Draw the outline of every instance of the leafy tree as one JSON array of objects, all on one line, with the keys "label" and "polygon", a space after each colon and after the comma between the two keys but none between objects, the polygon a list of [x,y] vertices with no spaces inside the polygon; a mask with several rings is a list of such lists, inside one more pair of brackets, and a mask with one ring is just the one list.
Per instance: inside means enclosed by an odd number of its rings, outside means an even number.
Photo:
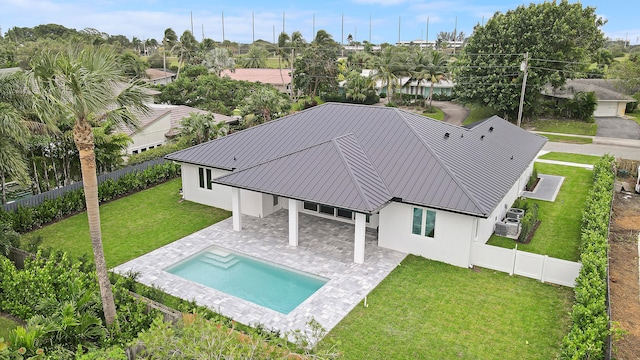
[{"label": "leafy tree", "polygon": [[189,117],[185,118],[181,121],[180,140],[186,143],[190,146],[197,145],[219,137],[224,136],[228,133],[228,125],[223,122],[217,122],[212,114],[191,113]]},{"label": "leafy tree", "polygon": [[125,124],[135,128],[137,124],[134,111],[147,111],[145,104],[149,96],[138,82],[128,82],[117,62],[116,53],[103,47],[83,50],[72,50],[62,53],[43,52],[31,62],[30,83],[35,86],[34,92],[39,114],[44,120],[53,125],[61,118],[72,115],[74,119],[73,138],[80,155],[80,161],[90,234],[106,325],[113,325],[116,318],[115,306],[103,251],[98,200],[94,133],[90,122],[91,118],[110,120],[115,124]]},{"label": "leafy tree", "polygon": [[148,64],[143,61],[139,56],[131,52],[125,52],[119,56],[119,61],[121,65],[126,76],[133,79],[144,79],[148,77],[145,71],[148,67]]},{"label": "leafy tree", "polygon": [[244,106],[242,108],[242,112],[244,116],[251,114],[255,115],[255,119],[250,122],[257,124],[267,122],[279,116],[283,110],[287,109],[289,103],[276,89],[263,87],[254,91],[246,98]]},{"label": "leafy tree", "polygon": [[632,95],[640,90],[640,56],[633,54],[628,58],[615,63],[608,71],[607,78],[618,79],[618,85],[621,91],[627,94]]},{"label": "leafy tree", "polygon": [[431,83],[428,98],[430,108],[432,105],[432,98],[435,84],[448,79],[447,64],[446,56],[441,52],[433,50],[427,50],[417,49],[413,55],[412,58],[411,70],[409,70],[409,75],[410,77],[405,86],[412,83],[413,81],[417,82],[417,86],[420,87],[423,81],[428,81]]},{"label": "leafy tree", "polygon": [[352,70],[347,76],[345,84],[345,94],[347,99],[350,99],[357,103],[365,103],[368,97],[375,95],[375,82],[370,78],[362,76],[358,71]]},{"label": "leafy tree", "polygon": [[297,58],[294,63],[294,84],[297,89],[302,91],[303,94],[315,97],[319,92],[332,93],[336,91],[337,87],[337,82],[336,77],[338,73],[337,62],[336,64],[339,46],[325,30],[319,30],[315,38],[309,46],[305,48],[301,57]]},{"label": "leafy tree", "polygon": [[604,44],[604,36],[600,29],[604,23],[603,19],[596,16],[594,8],[563,0],[559,2],[547,2],[518,7],[503,14],[498,12],[483,26],[477,25],[457,63],[456,90],[463,101],[490,107],[507,118],[517,115],[523,74],[520,69],[524,54],[528,52],[530,57],[524,109],[524,115],[532,114],[532,100],[538,97],[543,86],[549,82],[556,87],[562,85],[567,79],[584,70],[584,63],[590,61]]}]

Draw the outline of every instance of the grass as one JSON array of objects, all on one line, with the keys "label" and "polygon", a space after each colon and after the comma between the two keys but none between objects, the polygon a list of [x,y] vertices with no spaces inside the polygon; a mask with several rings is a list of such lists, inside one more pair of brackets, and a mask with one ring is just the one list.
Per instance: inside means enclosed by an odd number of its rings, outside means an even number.
[{"label": "grass", "polygon": [[467,118],[464,120],[462,125],[466,125],[488,118],[496,114],[496,113],[493,109],[489,107],[477,106],[473,106],[470,108],[470,112]]},{"label": "grass", "polygon": [[445,115],[443,111],[439,108],[434,106],[432,106],[432,109],[436,111],[434,112],[428,112],[425,110],[426,111],[422,113],[423,115],[433,119],[440,120],[444,120]]},{"label": "grass", "polygon": [[602,157],[590,155],[577,154],[556,152],[551,152],[539,157],[541,159],[562,161],[569,162],[584,164],[594,164]]},{"label": "grass", "polygon": [[368,295],[368,308],[360,303],[330,332],[327,339],[318,346],[323,346],[329,340],[338,340],[345,359],[555,359],[558,355],[562,338],[567,331],[570,321],[568,314],[572,301],[572,289],[540,283],[535,280],[484,269],[465,269],[411,255]]},{"label": "grass", "polygon": [[[592,185],[592,171],[580,168],[558,165],[538,163],[535,166],[539,173],[564,176],[565,180],[554,202],[529,199],[539,205],[539,217],[541,223],[529,244],[518,244],[519,250],[535,253],[572,261],[579,261],[579,244],[582,213],[588,192]],[[517,243],[513,240],[493,234],[487,244],[507,248],[514,248]]]},{"label": "grass", "polygon": [[588,123],[583,121],[573,120],[536,120],[534,121],[530,121],[525,124],[527,129],[532,130],[546,132],[565,134],[596,136],[597,127],[597,123]]},{"label": "grass", "polygon": [[17,327],[19,324],[15,322],[12,320],[0,315],[0,338],[4,338],[5,342],[6,340],[7,342],[10,331]]},{"label": "grass", "polygon": [[631,113],[624,114],[630,117],[636,122],[640,125],[640,110],[636,110],[635,112]]},{"label": "grass", "polygon": [[557,142],[575,144],[590,144],[594,141],[590,138],[585,137],[567,136],[552,134],[542,134],[540,135],[544,136],[548,138],[550,142]]},{"label": "grass", "polygon": [[[107,266],[112,267],[137,257],[224,219],[230,216],[230,212],[182,200],[179,191],[181,187],[181,179],[176,179],[160,185],[100,206],[103,244]],[[86,213],[81,213],[25,235],[30,238],[41,235],[44,240],[41,246],[64,250],[72,256],[88,255],[93,258]]]}]

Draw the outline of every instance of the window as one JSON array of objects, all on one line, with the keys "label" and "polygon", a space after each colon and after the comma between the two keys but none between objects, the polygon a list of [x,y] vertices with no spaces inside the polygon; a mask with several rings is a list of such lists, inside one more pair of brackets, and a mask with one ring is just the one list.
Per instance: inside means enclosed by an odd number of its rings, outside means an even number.
[{"label": "window", "polygon": [[203,168],[199,168],[199,186],[200,188],[204,188],[204,170]]},{"label": "window", "polygon": [[317,211],[317,204],[309,202],[304,202],[303,207],[306,210]]},{"label": "window", "polygon": [[132,154],[134,154],[134,155],[139,153],[139,151],[138,150],[134,150],[133,152],[132,150]]},{"label": "window", "polygon": [[273,205],[274,207],[278,205],[279,201],[278,197],[277,195],[273,195]]},{"label": "window", "polygon": [[149,149],[154,149],[154,146],[149,146]]},{"label": "window", "polygon": [[436,212],[429,210],[424,210],[420,208],[413,208],[412,234],[421,235],[433,238],[435,234],[435,226]]},{"label": "window", "polygon": [[144,152],[148,149],[144,148],[143,148],[139,151],[142,152]]},{"label": "window", "polygon": [[212,184],[211,182],[212,178],[212,174],[211,169],[206,169],[206,181],[207,189],[211,190],[212,188]]},{"label": "window", "polygon": [[353,212],[345,209],[338,208],[337,211],[337,216],[340,217],[348,219],[353,219]]},{"label": "window", "polygon": [[320,205],[320,209],[319,212],[322,213],[334,216],[334,208],[333,207],[324,205]]}]

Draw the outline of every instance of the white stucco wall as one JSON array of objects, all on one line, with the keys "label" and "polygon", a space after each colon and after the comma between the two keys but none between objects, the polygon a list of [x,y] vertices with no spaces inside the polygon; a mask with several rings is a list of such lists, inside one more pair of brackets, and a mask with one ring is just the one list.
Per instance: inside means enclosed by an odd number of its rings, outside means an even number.
[{"label": "white stucco wall", "polygon": [[473,217],[421,207],[422,209],[436,211],[434,238],[412,234],[412,223],[413,205],[396,202],[392,202],[380,211],[378,241],[379,246],[417,255],[462,267],[468,267],[471,243],[475,232],[475,221]]},{"label": "white stucco wall", "polygon": [[165,143],[166,139],[165,134],[171,129],[171,120],[170,113],[167,113],[138,132],[130,136],[133,142],[127,149],[127,153],[130,154],[135,150],[146,149],[150,146],[157,146]]}]

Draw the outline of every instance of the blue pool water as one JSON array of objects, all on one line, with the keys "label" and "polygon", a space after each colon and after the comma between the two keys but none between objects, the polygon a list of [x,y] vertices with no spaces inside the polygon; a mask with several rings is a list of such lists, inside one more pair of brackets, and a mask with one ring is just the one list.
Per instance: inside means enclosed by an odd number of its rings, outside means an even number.
[{"label": "blue pool water", "polygon": [[304,273],[235,253],[222,248],[212,247],[194,256],[165,269],[168,272],[186,279],[266,307],[284,314],[289,313],[326,283],[328,279]]}]

